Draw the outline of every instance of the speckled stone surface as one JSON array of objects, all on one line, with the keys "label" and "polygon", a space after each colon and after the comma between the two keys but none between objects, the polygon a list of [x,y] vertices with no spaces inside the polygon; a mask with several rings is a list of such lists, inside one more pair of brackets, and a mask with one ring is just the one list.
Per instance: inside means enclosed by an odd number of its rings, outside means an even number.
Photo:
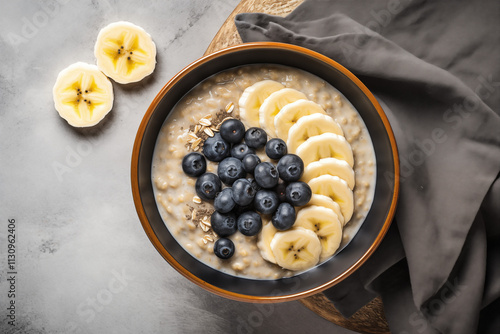
[{"label": "speckled stone surface", "polygon": [[[237,4],[239,0],[101,1],[2,1],[0,5],[0,250],[0,333],[300,333],[351,333],[321,318],[297,302],[260,306],[232,301],[210,294],[184,278],[168,265],[149,242],[136,215],[130,188],[130,160],[135,134],[144,113],[155,95],[174,74],[202,55],[218,29]],[[52,87],[59,71],[77,61],[95,63],[93,47],[100,28],[117,20],[127,20],[143,27],[152,35],[157,47],[157,66],[154,74],[136,85],[125,86],[114,83],[115,101],[113,111],[97,126],[90,129],[74,129],[59,117],[53,106]],[[8,267],[8,247],[15,233],[15,263]],[[11,301],[15,301],[15,326],[9,325],[9,318]],[[9,231],[9,219],[16,230]]]}]

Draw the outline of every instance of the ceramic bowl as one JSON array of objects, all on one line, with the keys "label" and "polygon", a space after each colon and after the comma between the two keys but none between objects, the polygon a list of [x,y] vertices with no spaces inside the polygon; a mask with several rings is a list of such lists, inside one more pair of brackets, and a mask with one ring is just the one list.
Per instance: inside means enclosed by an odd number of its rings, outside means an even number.
[{"label": "ceramic bowl", "polygon": [[[166,261],[185,277],[209,291],[228,298],[244,301],[257,302],[272,302],[287,301],[312,295],[333,286],[347,277],[359,268],[370,256],[381,242],[392,221],[397,201],[399,185],[399,167],[397,149],[393,133],[387,118],[378,102],[362,82],[340,64],[320,54],[304,48],[287,44],[263,42],[243,44],[225,49],[202,58],[192,63],[177,74],[165,85],[154,99],[143,118],[137,133],[133,150],[131,173],[133,198],[142,225],[151,242]],[[361,228],[349,244],[338,254],[317,267],[293,277],[274,280],[264,280],[235,277],[221,272],[202,263],[184,250],[170,233],[161,217],[155,201],[151,175],[154,148],[162,124],[175,105],[186,93],[203,80],[221,71],[238,66],[258,63],[283,65],[297,68],[311,73],[323,79],[339,90],[352,104],[358,111],[368,128],[375,150],[377,171],[375,192],[372,206]]]}]

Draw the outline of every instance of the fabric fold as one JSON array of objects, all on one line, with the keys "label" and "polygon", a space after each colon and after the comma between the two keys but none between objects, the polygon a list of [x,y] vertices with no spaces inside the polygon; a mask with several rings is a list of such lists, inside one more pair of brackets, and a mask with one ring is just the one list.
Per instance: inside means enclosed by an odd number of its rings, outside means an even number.
[{"label": "fabric fold", "polygon": [[[487,271],[486,226],[491,225],[480,213],[481,207],[494,205],[489,198],[496,195],[490,190],[500,171],[500,117],[481,99],[487,96],[483,93],[499,94],[493,80],[479,76],[478,86],[474,89],[443,68],[421,59],[390,40],[338,11],[334,2],[307,0],[286,18],[257,13],[240,14],[236,16],[235,23],[244,42],[273,41],[298,45],[317,51],[340,63],[360,78],[381,102],[392,124],[400,154],[401,174],[401,188],[396,218],[398,233],[396,238],[386,238],[380,247],[352,280],[345,283],[363,302],[373,291],[385,296],[386,308],[395,310],[407,295],[416,311],[421,313],[430,328],[446,332],[451,328],[446,324],[454,316],[465,316],[460,322],[464,327],[452,333],[468,333],[476,328],[482,301],[478,299],[487,278],[488,286],[498,284],[500,277],[484,276]],[[448,301],[446,311],[438,314],[424,312],[450,282],[463,279],[468,282],[461,297],[454,299],[471,306],[460,309],[456,301]],[[398,284],[412,292],[388,299],[389,292],[384,290],[384,279],[389,271],[396,271],[403,281]],[[359,306],[352,298],[337,294],[334,287],[328,294],[348,316]],[[398,242],[402,245],[401,258],[377,256]],[[392,16],[388,25],[395,24],[413,14],[403,10]],[[411,327],[410,321],[406,318],[399,328]],[[410,38],[413,31],[409,28],[400,32]],[[423,16],[418,24],[422,26],[427,23]],[[406,257],[405,265],[400,265],[402,257]],[[360,285],[367,292],[364,296]],[[399,318],[388,315],[389,319]],[[496,67],[494,74],[500,73]]]}]

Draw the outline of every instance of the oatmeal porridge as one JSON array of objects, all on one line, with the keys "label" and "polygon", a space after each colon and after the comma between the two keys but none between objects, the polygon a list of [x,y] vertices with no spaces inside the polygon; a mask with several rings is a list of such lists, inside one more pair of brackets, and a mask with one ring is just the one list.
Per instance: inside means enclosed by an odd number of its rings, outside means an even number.
[{"label": "oatmeal porridge", "polygon": [[[358,231],[371,207],[375,185],[376,164],[373,146],[366,126],[355,109],[340,92],[323,80],[307,72],[279,65],[246,65],[221,72],[201,82],[178,102],[164,123],[158,137],[153,158],[152,181],[158,208],[166,226],[182,247],[200,261],[216,269],[231,275],[259,279],[273,279],[292,276],[306,268],[302,266],[285,265],[294,259],[315,257],[312,263],[319,264],[343,249]],[[273,214],[264,214],[259,210],[263,226],[250,237],[238,231],[226,237],[232,241],[234,254],[226,260],[214,255],[214,245],[220,238],[211,224],[215,201],[204,199],[196,190],[197,177],[188,176],[183,171],[183,158],[193,152],[203,153],[208,157],[204,142],[220,138],[221,124],[231,119],[242,120],[246,130],[260,125],[270,138],[279,138],[288,148],[288,152],[299,156],[303,162],[304,170],[299,182],[287,183],[305,183],[312,192],[309,203],[294,203],[297,219],[294,228],[277,230]],[[276,160],[264,147],[255,149],[255,153],[262,163],[276,164]],[[219,162],[206,158],[206,173],[220,174]],[[257,102],[248,97],[250,90],[253,95],[258,88],[262,94],[262,100]],[[231,186],[222,185],[222,191]]]}]

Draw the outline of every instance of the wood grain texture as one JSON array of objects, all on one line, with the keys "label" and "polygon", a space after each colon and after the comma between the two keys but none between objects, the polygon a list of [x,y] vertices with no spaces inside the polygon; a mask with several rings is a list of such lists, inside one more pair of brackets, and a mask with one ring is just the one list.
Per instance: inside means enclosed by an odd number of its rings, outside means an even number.
[{"label": "wood grain texture", "polygon": [[238,13],[257,12],[267,13],[273,15],[284,16],[294,10],[304,0],[242,0],[226,20],[210,44],[205,53],[205,55],[212,53],[223,48],[242,43],[242,41],[237,32],[234,22],[234,18]]},{"label": "wood grain texture", "polygon": [[321,293],[300,300],[300,302],[308,308],[327,320],[347,329],[361,333],[374,334],[389,334],[390,332],[384,313],[381,298],[376,298],[359,310],[349,318],[345,318],[334,306],[330,300],[323,294]]},{"label": "wood grain texture", "polygon": [[[377,334],[386,334],[390,333],[384,313],[381,298],[376,298],[361,309],[352,316],[348,318],[344,318],[324,294],[320,293],[313,296],[300,300],[302,304],[322,317],[340,326],[360,333]],[[223,48],[235,45],[242,43],[235,26],[234,22],[234,18],[238,13],[251,12],[260,12],[275,15],[284,16],[294,10],[304,0],[242,0],[230,15],[219,30],[207,49],[205,55],[212,53]]]}]

